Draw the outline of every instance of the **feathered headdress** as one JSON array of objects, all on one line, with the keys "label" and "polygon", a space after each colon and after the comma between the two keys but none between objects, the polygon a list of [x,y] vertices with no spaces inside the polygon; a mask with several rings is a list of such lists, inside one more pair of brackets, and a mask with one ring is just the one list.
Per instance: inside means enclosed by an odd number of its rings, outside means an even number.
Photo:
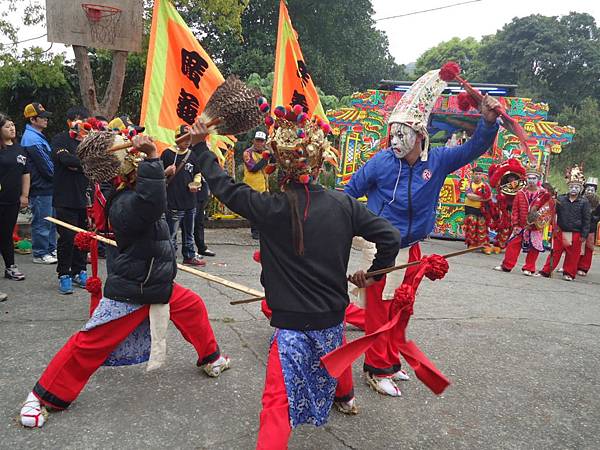
[{"label": "feathered headdress", "polygon": [[405,124],[423,136],[425,140],[424,148],[421,154],[421,160],[427,161],[429,142],[429,135],[427,129],[429,118],[437,100],[447,86],[447,82],[440,78],[440,70],[433,70],[426,73],[413,83],[407,92],[403,95],[391,114],[388,120],[388,124],[397,123]]},{"label": "feathered headdress", "polygon": [[565,178],[568,184],[578,184],[583,186],[586,180],[585,176],[583,172],[583,164],[577,165],[578,164],[567,168],[565,172]]}]

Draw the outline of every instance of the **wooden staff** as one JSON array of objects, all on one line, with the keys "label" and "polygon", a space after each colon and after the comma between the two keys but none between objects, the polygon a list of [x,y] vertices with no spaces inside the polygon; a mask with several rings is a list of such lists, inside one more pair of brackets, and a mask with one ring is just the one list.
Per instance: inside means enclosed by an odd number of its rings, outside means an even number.
[{"label": "wooden staff", "polygon": [[[365,276],[368,278],[384,274],[403,269],[420,264],[422,262],[419,260],[399,265],[366,273]],[[480,250],[484,248],[484,246],[478,246],[459,251],[453,252],[441,256],[446,259]],[[264,294],[262,297],[233,301],[230,302],[231,305],[234,305],[250,303],[260,301],[264,298]]]},{"label": "wooden staff", "polygon": [[[132,140],[126,142],[112,146],[108,151],[110,152],[114,152],[125,149],[133,147]],[[188,132],[175,139],[175,144],[180,144],[190,138],[190,133]],[[212,126],[215,126],[222,122],[222,118],[218,117],[206,123],[206,127],[209,128]]]},{"label": "wooden staff", "polygon": [[[191,274],[195,275],[208,281],[211,281],[225,286],[252,296],[250,300],[255,301],[256,298],[264,298],[264,294],[262,292],[234,282],[201,271],[196,269],[179,264],[177,264],[178,269]],[[75,232],[86,232],[86,230],[80,228],[52,217],[47,217],[44,219]],[[92,235],[93,238],[99,241],[112,246],[118,246],[114,240],[98,235]]]}]

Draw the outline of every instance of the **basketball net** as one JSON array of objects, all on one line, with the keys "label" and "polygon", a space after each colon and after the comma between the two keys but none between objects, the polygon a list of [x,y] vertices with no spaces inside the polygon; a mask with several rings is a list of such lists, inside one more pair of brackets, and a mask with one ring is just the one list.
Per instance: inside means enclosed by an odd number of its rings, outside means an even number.
[{"label": "basketball net", "polygon": [[120,20],[122,10],[116,7],[102,5],[82,3],[82,7],[87,17],[90,28],[90,34],[93,41],[102,44],[114,44],[116,36],[116,30]]}]

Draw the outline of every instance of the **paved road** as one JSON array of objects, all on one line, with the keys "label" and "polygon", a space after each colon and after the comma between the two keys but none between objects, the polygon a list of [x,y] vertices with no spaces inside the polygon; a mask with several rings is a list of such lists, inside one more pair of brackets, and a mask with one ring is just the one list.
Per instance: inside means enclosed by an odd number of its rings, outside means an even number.
[{"label": "paved road", "polygon": [[[290,449],[498,449],[600,449],[600,347],[600,257],[588,277],[568,284],[560,279],[527,278],[518,273],[504,274],[490,270],[501,257],[472,254],[450,260],[450,272],[443,281],[423,281],[408,334],[453,382],[442,396],[436,397],[416,379],[403,384],[401,399],[385,398],[368,389],[361,376],[361,364],[355,364],[354,371],[360,414],[350,418],[333,411],[328,425],[323,428],[301,427],[293,433]],[[57,294],[54,267],[32,265],[29,257],[19,256],[17,262],[28,277],[25,282],[0,281],[0,290],[10,293],[10,300],[0,304],[1,347],[0,356],[0,448],[109,448],[132,449],[145,448],[254,449],[270,328],[256,304],[232,307],[228,302],[244,296],[181,272],[178,281],[202,294],[220,345],[233,358],[233,369],[214,381],[196,370],[194,351],[171,326],[168,344],[168,366],[148,375],[141,366],[100,369],[68,412],[53,413],[43,430],[25,430],[17,424],[19,406],[54,353],[86,320],[88,297],[83,289],[68,297]],[[250,258],[256,248],[245,230],[209,230],[207,236],[218,256],[209,260],[207,271],[259,288],[259,266]],[[425,253],[443,253],[463,248],[460,242],[432,241],[424,245]],[[360,336],[358,331],[349,331],[350,339]],[[352,254],[353,266],[358,255]]]}]

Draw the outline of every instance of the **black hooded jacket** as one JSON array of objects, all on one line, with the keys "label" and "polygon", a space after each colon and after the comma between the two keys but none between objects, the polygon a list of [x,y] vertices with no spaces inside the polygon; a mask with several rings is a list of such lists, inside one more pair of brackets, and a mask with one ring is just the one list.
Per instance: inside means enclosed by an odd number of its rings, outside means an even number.
[{"label": "black hooded jacket", "polygon": [[348,293],[347,270],[353,236],[361,236],[377,245],[377,252],[370,271],[392,266],[400,246],[400,232],[386,220],[375,215],[355,199],[341,192],[326,189],[317,184],[307,185],[308,192],[300,185],[290,185],[287,189],[295,189],[298,200],[298,208],[303,219],[304,241],[304,255],[297,255],[293,244],[290,205],[285,193],[259,193],[243,183],[237,183],[222,170],[213,153],[209,151],[203,142],[193,147],[199,156],[200,169],[213,194],[233,211],[244,217],[260,229],[260,243],[262,268],[261,281],[265,289],[266,301],[272,311],[271,325],[280,328],[299,330],[316,330],[335,326],[343,321],[345,310],[349,302]]},{"label": "black hooded jacket", "polygon": [[127,189],[114,194],[108,201],[107,213],[118,247],[118,255],[114,260],[104,288],[104,296],[114,300],[130,303],[143,304],[168,303],[173,287],[173,281],[177,272],[175,251],[171,242],[168,226],[164,216],[167,206],[165,178],[163,165],[159,159],[151,159],[141,162],[138,168],[135,190]]}]

